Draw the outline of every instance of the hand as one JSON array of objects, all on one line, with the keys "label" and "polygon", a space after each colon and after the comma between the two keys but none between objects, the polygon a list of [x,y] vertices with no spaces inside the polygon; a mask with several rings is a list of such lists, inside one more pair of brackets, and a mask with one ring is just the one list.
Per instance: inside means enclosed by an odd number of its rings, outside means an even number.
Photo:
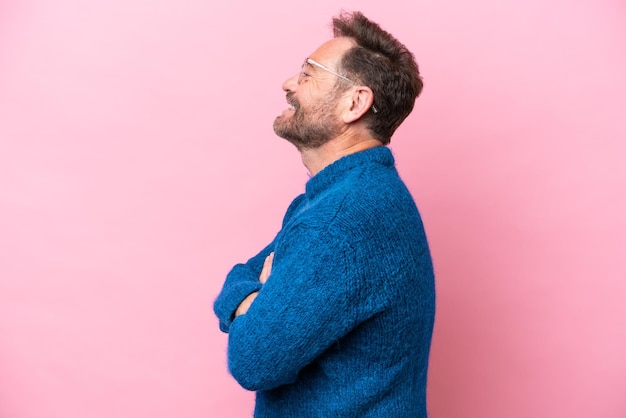
[{"label": "hand", "polygon": [[[260,284],[265,284],[265,283],[270,275],[274,256],[272,251],[266,258],[261,272],[259,278]],[[235,317],[245,314],[258,294],[257,290],[246,297],[241,303],[237,309],[235,313]]]}]

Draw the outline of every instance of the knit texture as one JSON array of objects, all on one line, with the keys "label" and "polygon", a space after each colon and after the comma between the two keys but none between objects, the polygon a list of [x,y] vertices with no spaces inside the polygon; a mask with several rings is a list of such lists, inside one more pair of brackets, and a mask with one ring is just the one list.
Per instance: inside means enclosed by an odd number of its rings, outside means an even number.
[{"label": "knit texture", "polygon": [[[343,417],[417,418],[426,417],[426,380],[435,309],[435,292],[432,262],[422,223],[413,199],[396,171],[391,151],[386,147],[379,147],[346,156],[328,166],[308,181],[305,192],[293,201],[286,213],[281,230],[269,245],[246,263],[234,266],[213,306],[222,330],[228,333],[228,367],[234,378],[246,389],[257,391],[254,417],[270,418]],[[233,320],[234,313],[240,302],[255,289],[260,291],[247,313]],[[271,275],[263,286],[257,281],[265,258],[271,251],[275,252]]]}]

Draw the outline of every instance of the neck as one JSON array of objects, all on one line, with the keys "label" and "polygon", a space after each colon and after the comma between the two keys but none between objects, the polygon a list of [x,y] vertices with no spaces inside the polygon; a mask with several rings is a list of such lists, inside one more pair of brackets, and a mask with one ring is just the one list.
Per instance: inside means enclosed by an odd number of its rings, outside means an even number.
[{"label": "neck", "polygon": [[350,137],[352,136],[334,138],[318,148],[310,149],[301,149],[301,155],[302,161],[312,177],[327,166],[345,156],[372,148],[382,146],[382,142],[368,135],[361,137]]}]

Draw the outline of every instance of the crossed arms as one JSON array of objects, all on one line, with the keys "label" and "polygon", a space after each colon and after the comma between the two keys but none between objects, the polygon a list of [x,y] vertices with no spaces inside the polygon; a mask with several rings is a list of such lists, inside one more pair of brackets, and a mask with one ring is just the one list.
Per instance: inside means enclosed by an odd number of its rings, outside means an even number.
[{"label": "crossed arms", "polygon": [[363,280],[352,270],[357,263],[353,250],[342,238],[330,238],[326,229],[300,225],[292,228],[287,237],[271,244],[245,264],[239,264],[232,269],[214,306],[222,330],[229,333],[228,352],[228,366],[233,377],[245,388],[251,390],[267,390],[296,381],[299,372],[338,340],[363,321],[374,315],[381,307],[371,301],[364,300],[370,292],[363,292]]}]

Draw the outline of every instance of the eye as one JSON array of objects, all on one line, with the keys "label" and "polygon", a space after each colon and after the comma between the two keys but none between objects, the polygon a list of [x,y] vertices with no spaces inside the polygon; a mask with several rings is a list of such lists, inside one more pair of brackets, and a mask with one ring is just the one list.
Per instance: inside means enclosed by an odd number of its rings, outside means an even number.
[{"label": "eye", "polygon": [[305,71],[304,72],[304,69],[300,72],[298,80],[298,84],[302,83],[306,78],[311,76],[310,74]]}]

